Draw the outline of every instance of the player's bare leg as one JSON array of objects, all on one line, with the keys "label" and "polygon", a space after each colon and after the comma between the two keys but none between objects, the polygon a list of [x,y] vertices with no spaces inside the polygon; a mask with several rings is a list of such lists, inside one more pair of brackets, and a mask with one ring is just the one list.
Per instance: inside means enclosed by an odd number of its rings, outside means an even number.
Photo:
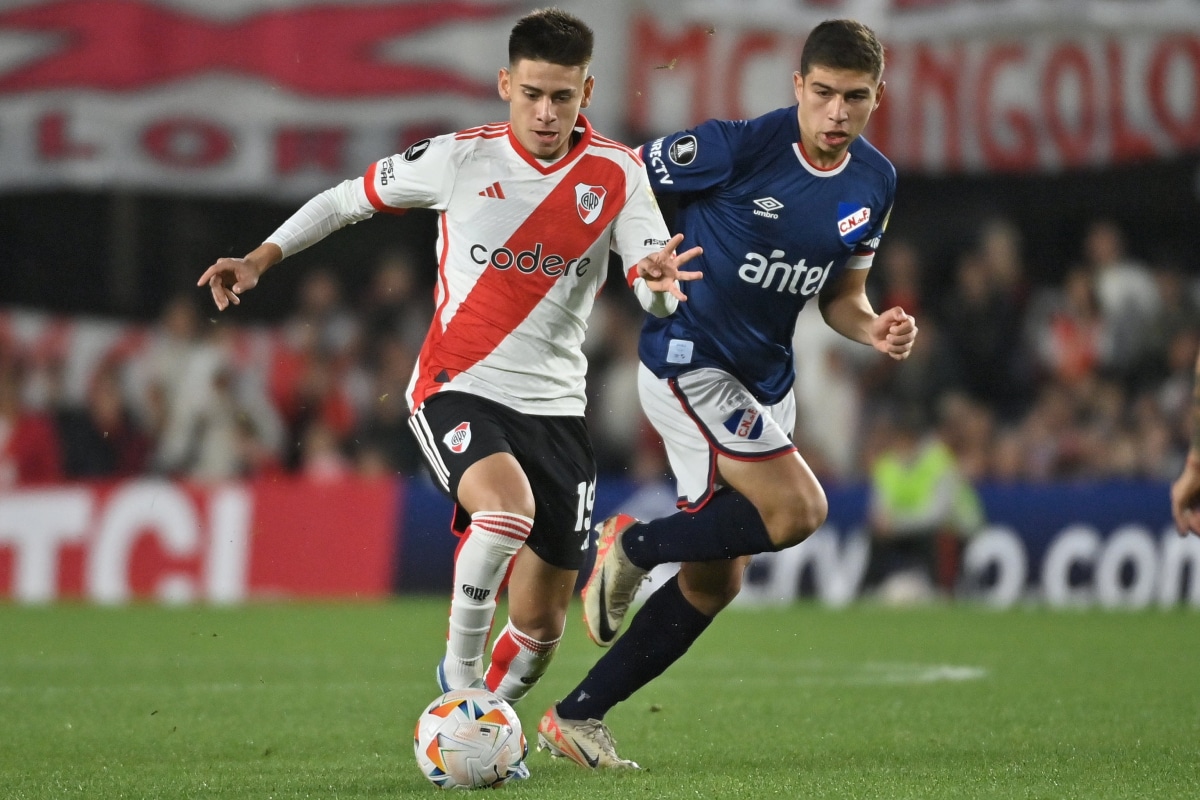
[{"label": "player's bare leg", "polygon": [[816,477],[798,452],[790,452],[774,458],[759,460],[736,460],[720,454],[717,459],[718,470],[723,482],[749,500],[757,510],[776,549],[783,549],[802,542],[825,522],[828,511],[828,502],[824,491]]},{"label": "player's bare leg", "polygon": [[486,676],[487,687],[510,703],[518,702],[537,682],[547,669],[562,636],[567,612],[576,581],[577,571],[559,568],[547,563],[528,547],[524,547],[515,558],[507,591],[509,620],[496,638]]},{"label": "player's bare leg", "polygon": [[471,527],[456,555],[446,654],[438,669],[438,680],[443,690],[462,688],[477,684],[482,680],[484,651],[494,618],[497,594],[514,556],[521,550],[533,524],[534,499],[527,477],[514,457],[507,453],[496,453],[481,460],[467,469],[459,483],[457,497],[459,505],[471,515]]},{"label": "player's bare leg", "polygon": [[744,573],[750,562],[749,555],[732,559],[701,562],[690,562],[682,564],[679,571],[679,588],[685,599],[702,614],[713,617],[732,602],[740,590]]}]

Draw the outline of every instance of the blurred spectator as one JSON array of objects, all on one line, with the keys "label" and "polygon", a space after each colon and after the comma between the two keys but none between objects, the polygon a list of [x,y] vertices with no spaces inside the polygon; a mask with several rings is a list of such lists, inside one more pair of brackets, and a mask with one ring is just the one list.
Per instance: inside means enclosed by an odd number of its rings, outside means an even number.
[{"label": "blurred spectator", "polygon": [[[862,347],[842,336],[825,324],[814,303],[798,316],[794,337],[794,349],[796,361],[796,381],[793,389],[797,403],[796,437],[806,445],[801,451],[815,471],[823,465],[831,471],[831,477],[847,477],[855,473],[860,443],[860,423],[863,412],[863,387],[858,373]],[[867,356],[878,355],[869,350]]]},{"label": "blurred spectator", "polygon": [[988,272],[990,284],[1001,294],[1008,298],[1010,303],[1022,311],[1028,299],[1029,290],[1022,252],[1022,237],[1016,226],[1008,220],[997,218],[985,223],[980,234],[979,252]]},{"label": "blurred spectator", "polygon": [[1165,356],[1167,375],[1155,388],[1156,402],[1165,419],[1173,421],[1172,436],[1176,451],[1184,454],[1190,446],[1190,417],[1189,412],[1192,401],[1195,378],[1194,368],[1200,348],[1200,330],[1189,328],[1178,332],[1168,344]]},{"label": "blurred spectator", "polygon": [[898,305],[920,321],[923,312],[921,280],[921,257],[916,247],[910,242],[901,238],[888,238],[877,254],[872,267],[873,278],[871,290],[872,302],[875,308],[888,308]]},{"label": "blurred spectator", "polygon": [[[623,300],[629,295],[615,300],[610,292],[598,296],[591,318],[604,317],[599,329],[607,332],[604,342],[604,356],[589,363],[588,387],[590,396],[587,411],[588,424],[593,433],[593,445],[599,473],[629,474],[636,461],[636,453],[646,432],[638,392],[638,346],[642,315],[641,307]],[[588,338],[593,338],[593,330],[589,324]]]},{"label": "blurred spectator", "polygon": [[32,484],[49,483],[63,480],[65,476],[62,467],[59,435],[53,420],[48,414],[29,408],[22,398],[23,365],[7,353],[0,352],[0,489]]},{"label": "blurred spectator", "polygon": [[374,384],[373,402],[365,407],[353,436],[355,457],[360,472],[398,474],[412,477],[423,474],[424,462],[419,446],[408,424],[409,414],[406,399],[406,390],[415,355],[410,345],[397,336],[388,336],[379,343],[379,365]]},{"label": "blurred spectator", "polygon": [[960,470],[967,480],[974,482],[986,478],[995,429],[995,416],[990,408],[962,393],[950,392],[942,396],[938,402],[936,423],[939,437],[950,448]]},{"label": "blurred spectator", "polygon": [[1124,377],[1134,370],[1146,347],[1150,322],[1161,309],[1161,299],[1151,271],[1144,264],[1127,255],[1123,234],[1114,221],[1102,219],[1095,222],[1088,228],[1083,241],[1084,258],[1093,278],[1095,295],[1100,313],[1111,331],[1112,362]]},{"label": "blurred spectator", "polygon": [[1051,380],[1068,385],[1080,383],[1112,364],[1114,333],[1101,313],[1091,272],[1077,267],[1068,271],[1061,290],[1052,295],[1044,317],[1033,320],[1032,341],[1036,343],[1038,360],[1044,376]]},{"label": "blurred spectator", "polygon": [[321,482],[330,482],[340,480],[352,475],[355,471],[353,463],[343,451],[337,433],[320,418],[313,418],[301,433],[298,473],[304,477]]},{"label": "blurred spectator", "polygon": [[[1022,310],[1009,286],[999,283],[992,264],[980,251],[968,250],[961,255],[955,275],[955,287],[945,299],[940,316],[945,347],[958,369],[958,385],[975,399],[991,403],[1004,418],[1014,418],[1027,402],[1025,379],[1021,367],[1020,337],[1022,325]],[[1006,282],[1017,279],[1004,273],[1003,278]]]},{"label": "blurred spectator", "polygon": [[306,350],[313,347],[324,356],[340,360],[352,352],[360,334],[360,326],[354,315],[346,306],[342,287],[333,271],[324,267],[310,269],[301,280],[296,307],[284,324],[285,339],[295,349]]},{"label": "blurred spectator", "polygon": [[419,347],[428,329],[432,316],[432,306],[429,296],[418,287],[416,267],[412,255],[403,250],[390,250],[381,257],[372,275],[370,283],[362,299],[359,316],[367,343],[366,354],[368,364],[374,367],[378,365],[380,343],[396,339],[412,347]]},{"label": "blurred spectator", "polygon": [[151,438],[141,428],[122,392],[120,365],[111,359],[99,365],[93,376],[83,406],[63,406],[56,415],[62,442],[64,473],[69,478],[135,477],[147,471],[153,446]]},{"label": "blurred spectator", "polygon": [[268,442],[259,429],[259,425],[250,415],[237,415],[234,427],[236,447],[236,457],[234,465],[235,476],[244,479],[278,478],[286,473],[277,444],[273,446]]},{"label": "blurred spectator", "polygon": [[155,456],[155,465],[161,472],[206,481],[225,480],[241,476],[245,468],[241,460],[244,418],[249,419],[255,432],[264,438],[271,449],[278,449],[281,427],[276,411],[259,389],[258,383],[235,370],[234,352],[236,329],[233,325],[215,325],[210,328],[208,338],[191,358],[168,407],[164,427]]},{"label": "blurred spectator", "polygon": [[952,451],[935,433],[929,432],[918,409],[906,409],[895,417],[885,449],[874,459],[870,469],[868,523],[871,539],[871,555],[864,588],[877,590],[883,599],[900,599],[894,592],[901,591],[904,599],[926,599],[934,589],[947,594],[953,591],[958,569],[959,540],[976,532],[983,524],[983,509],[972,485],[962,476]]},{"label": "blurred spectator", "polygon": [[201,349],[200,332],[202,318],[197,309],[193,295],[175,295],[167,302],[149,336],[149,344],[140,357],[132,360],[126,373],[126,382],[134,413],[138,416],[143,428],[154,436],[160,435],[165,422],[166,409],[176,402],[176,393],[184,384],[184,376],[192,367],[192,359],[197,356]]}]

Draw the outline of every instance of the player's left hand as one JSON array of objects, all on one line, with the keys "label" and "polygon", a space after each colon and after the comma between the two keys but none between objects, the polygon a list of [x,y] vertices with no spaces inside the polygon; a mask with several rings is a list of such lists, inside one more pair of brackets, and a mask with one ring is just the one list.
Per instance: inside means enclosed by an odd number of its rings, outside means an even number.
[{"label": "player's left hand", "polygon": [[871,341],[874,348],[896,360],[904,360],[910,355],[918,330],[914,319],[898,306],[887,310],[878,315],[871,326]]},{"label": "player's left hand", "polygon": [[674,252],[684,238],[684,234],[677,234],[669,240],[664,248],[658,252],[642,259],[637,265],[639,276],[643,278],[650,289],[656,292],[668,292],[678,300],[685,301],[686,297],[678,286],[678,282],[702,279],[702,273],[694,271],[682,272],[677,268],[703,253],[703,249],[699,245],[681,253]]}]

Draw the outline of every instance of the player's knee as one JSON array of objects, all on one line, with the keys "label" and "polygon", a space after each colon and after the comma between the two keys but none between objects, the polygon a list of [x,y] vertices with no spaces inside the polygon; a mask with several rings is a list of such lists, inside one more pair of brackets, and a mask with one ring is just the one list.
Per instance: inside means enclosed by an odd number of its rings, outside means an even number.
[{"label": "player's knee", "polygon": [[[740,591],[744,567],[731,569],[721,574],[701,568],[700,572],[694,572],[688,569],[688,564],[679,572],[679,588],[686,600],[695,608],[707,616],[714,616],[731,603]],[[745,563],[750,563],[746,558]]]},{"label": "player's knee", "polygon": [[803,493],[784,506],[774,510],[770,517],[764,516],[767,521],[768,534],[777,548],[782,549],[798,544],[806,539],[824,524],[828,514],[828,501],[821,487],[816,486],[813,490]]},{"label": "player's knee", "polygon": [[541,642],[556,640],[562,635],[565,628],[566,612],[557,608],[543,607],[522,613],[510,607],[510,617],[512,624],[528,637]]}]

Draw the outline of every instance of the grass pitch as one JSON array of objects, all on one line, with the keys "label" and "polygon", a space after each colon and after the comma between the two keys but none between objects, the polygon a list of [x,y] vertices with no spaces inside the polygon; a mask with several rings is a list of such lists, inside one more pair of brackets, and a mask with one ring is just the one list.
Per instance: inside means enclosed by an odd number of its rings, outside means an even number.
[{"label": "grass pitch", "polygon": [[[622,754],[643,764],[642,772],[592,774],[537,752],[530,755],[533,779],[499,790],[515,797],[607,798],[1187,798],[1200,796],[1200,616],[1184,611],[1138,613],[1022,611],[996,613],[966,606],[897,611],[865,606],[836,611],[802,605],[779,609],[726,611],[681,663],[608,716]],[[439,796],[416,770],[410,741],[416,715],[437,693],[432,674],[442,648],[446,601],[440,597],[370,605],[276,605],[223,608],[0,607],[0,799],[15,800],[78,798],[378,798]],[[544,707],[573,685],[600,652],[587,641],[575,609],[558,658],[543,683],[518,707],[531,740]]]}]

